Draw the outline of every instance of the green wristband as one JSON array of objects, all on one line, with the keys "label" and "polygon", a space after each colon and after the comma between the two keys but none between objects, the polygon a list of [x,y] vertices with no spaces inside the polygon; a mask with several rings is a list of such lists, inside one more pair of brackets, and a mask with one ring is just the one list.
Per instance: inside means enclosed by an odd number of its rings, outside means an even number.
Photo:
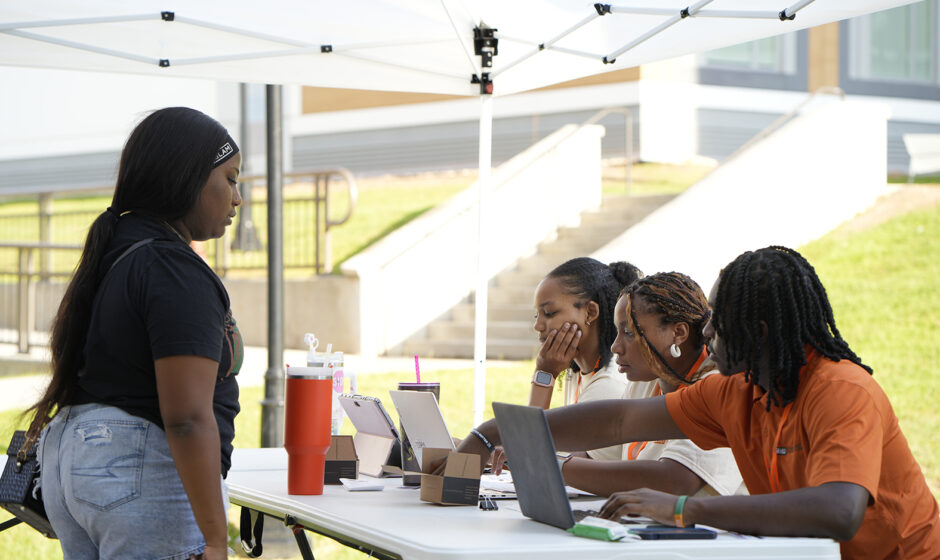
[{"label": "green wristband", "polygon": [[674,512],[674,521],[676,526],[681,528],[685,526],[683,515],[684,506],[688,497],[687,495],[682,495],[677,499]]}]

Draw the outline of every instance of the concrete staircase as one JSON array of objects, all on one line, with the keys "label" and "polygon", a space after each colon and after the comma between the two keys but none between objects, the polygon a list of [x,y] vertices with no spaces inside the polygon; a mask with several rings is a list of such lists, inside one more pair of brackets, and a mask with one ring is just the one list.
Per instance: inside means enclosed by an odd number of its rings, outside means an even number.
[{"label": "concrete staircase", "polygon": [[[542,243],[535,254],[521,259],[512,267],[500,273],[490,281],[488,295],[487,357],[491,359],[531,359],[538,350],[537,339],[533,330],[533,303],[534,289],[546,274],[556,266],[574,257],[589,255],[640,221],[651,212],[672,199],[675,195],[648,195],[644,196],[606,195],[599,209],[582,213],[580,227],[559,229],[556,238]],[[471,295],[465,302],[460,303],[400,346],[403,355],[416,354],[429,357],[472,358],[474,343],[474,303]],[[624,255],[622,260],[629,260],[629,255]]]}]

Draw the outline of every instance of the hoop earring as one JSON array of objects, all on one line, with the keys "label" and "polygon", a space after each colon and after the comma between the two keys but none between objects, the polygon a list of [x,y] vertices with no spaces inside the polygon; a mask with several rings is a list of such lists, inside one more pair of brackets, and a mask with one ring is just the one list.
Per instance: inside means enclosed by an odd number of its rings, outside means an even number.
[{"label": "hoop earring", "polygon": [[681,350],[676,344],[672,344],[669,349],[670,353],[673,358],[677,358],[681,357]]}]

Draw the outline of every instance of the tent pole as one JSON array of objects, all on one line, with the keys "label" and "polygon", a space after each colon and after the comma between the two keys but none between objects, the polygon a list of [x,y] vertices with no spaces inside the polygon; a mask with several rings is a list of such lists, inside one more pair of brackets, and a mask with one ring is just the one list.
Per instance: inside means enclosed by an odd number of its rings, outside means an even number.
[{"label": "tent pole", "polygon": [[265,373],[265,393],[262,402],[261,435],[261,447],[278,447],[283,445],[284,429],[284,405],[285,385],[283,365],[284,337],[282,213],[283,200],[282,191],[283,175],[281,86],[268,84],[266,88],[267,182],[268,249],[268,368]]},{"label": "tent pole", "polygon": [[485,221],[485,202],[490,181],[492,138],[492,96],[484,93],[481,97],[481,106],[479,144],[479,170],[477,184],[478,191],[477,274],[477,283],[475,295],[474,344],[474,382],[473,425],[482,423],[485,404],[486,352],[488,271],[485,265],[486,236]]}]

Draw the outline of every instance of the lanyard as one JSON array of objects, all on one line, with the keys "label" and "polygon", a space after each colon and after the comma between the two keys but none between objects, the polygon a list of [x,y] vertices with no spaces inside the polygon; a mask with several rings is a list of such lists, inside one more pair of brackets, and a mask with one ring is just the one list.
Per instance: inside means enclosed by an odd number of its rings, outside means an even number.
[{"label": "lanyard", "polygon": [[[628,446],[628,460],[636,460],[638,456],[647,445],[649,441],[639,441],[633,442]],[[650,398],[658,396],[661,394],[661,387],[657,384],[653,392],[650,396]]]},{"label": "lanyard", "polygon": [[778,460],[779,456],[786,454],[786,448],[782,449],[778,447],[783,427],[788,417],[793,404],[792,402],[786,405],[782,413],[780,423],[777,430],[771,450],[771,459],[768,465],[766,457],[764,458],[765,464],[769,473],[769,480],[772,492],[779,492],[783,490],[779,479]]},{"label": "lanyard", "polygon": [[[650,442],[646,441],[640,441],[629,444],[627,451],[627,460],[636,460],[639,454],[646,446]],[[696,361],[685,375],[685,379],[692,381],[690,377],[694,376],[699,370],[702,364],[708,356],[707,350],[703,349]],[[650,398],[661,395],[661,386],[657,384]],[[677,390],[681,390],[684,386],[680,386]]]},{"label": "lanyard", "polygon": [[[580,391],[581,379],[583,374],[579,372],[578,378],[574,400],[574,404],[577,404],[580,395]],[[598,357],[593,370],[591,373],[591,377],[593,378],[593,375],[597,373],[600,368],[600,355]]]}]

